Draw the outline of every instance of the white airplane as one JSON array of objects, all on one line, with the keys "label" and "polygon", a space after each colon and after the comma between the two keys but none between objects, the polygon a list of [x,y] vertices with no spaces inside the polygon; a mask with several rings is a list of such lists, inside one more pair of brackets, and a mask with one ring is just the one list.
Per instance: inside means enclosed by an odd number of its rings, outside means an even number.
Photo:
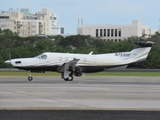
[{"label": "white airplane", "polygon": [[134,43],[138,46],[129,52],[122,52],[103,54],[94,54],[93,56],[92,52],[89,54],[78,54],[62,53],[58,53],[46,52],[38,56],[31,58],[20,58],[8,60],[4,62],[10,64],[15,68],[26,70],[27,70],[31,73],[30,74],[28,78],[29,81],[32,81],[33,77],[32,78],[31,72],[38,72],[53,71],[60,72],[61,74],[62,79],[66,81],[72,81],[73,79],[73,75],[77,76],[81,76],[83,74],[81,73],[90,72],[97,72],[104,71],[104,69],[122,66],[126,66],[130,64],[137,63],[144,61],[145,61],[150,51],[153,44],[155,44],[156,43],[149,41],[145,41],[147,42],[136,42]]}]

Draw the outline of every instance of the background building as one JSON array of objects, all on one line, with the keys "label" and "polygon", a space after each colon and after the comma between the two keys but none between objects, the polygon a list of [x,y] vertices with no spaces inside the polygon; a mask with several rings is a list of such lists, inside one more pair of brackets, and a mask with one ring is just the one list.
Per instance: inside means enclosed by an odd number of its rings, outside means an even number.
[{"label": "background building", "polygon": [[41,9],[43,10],[34,14],[33,15],[30,9],[22,8],[24,9],[18,10],[17,9],[15,13],[15,10],[11,9],[8,11],[1,11],[0,16],[0,27],[2,30],[7,29],[9,29],[13,31],[13,32],[17,32],[20,36],[24,37],[31,36],[38,34],[54,35],[63,34],[64,34],[64,27],[59,26],[57,25],[58,19],[57,15],[55,14],[51,14],[49,9]]},{"label": "background building", "polygon": [[155,34],[156,30],[152,30],[147,26],[142,24],[141,21],[137,20],[133,20],[132,23],[133,24],[119,25],[86,25],[78,26],[77,31],[78,34],[85,35],[90,35],[94,37],[101,37],[103,39],[117,41],[115,42],[120,41],[126,39],[129,37],[136,36],[140,37],[143,36],[147,37],[148,36]]}]

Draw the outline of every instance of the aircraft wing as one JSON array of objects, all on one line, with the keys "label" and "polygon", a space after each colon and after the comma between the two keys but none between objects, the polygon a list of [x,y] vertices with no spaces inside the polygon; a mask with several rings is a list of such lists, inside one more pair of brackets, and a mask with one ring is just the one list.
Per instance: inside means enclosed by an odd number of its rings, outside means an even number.
[{"label": "aircraft wing", "polygon": [[60,67],[58,68],[58,72],[61,72],[62,73],[66,71],[75,71],[75,66],[80,59],[74,59],[70,61],[66,63],[65,63]]},{"label": "aircraft wing", "polygon": [[[59,67],[57,71],[61,73],[62,73],[62,78],[66,79],[70,76],[73,76],[69,74],[71,74],[71,73],[75,72],[75,66],[80,59],[74,59],[70,61],[66,63],[65,63],[60,67]],[[72,77],[72,79],[73,79],[73,78]]]}]

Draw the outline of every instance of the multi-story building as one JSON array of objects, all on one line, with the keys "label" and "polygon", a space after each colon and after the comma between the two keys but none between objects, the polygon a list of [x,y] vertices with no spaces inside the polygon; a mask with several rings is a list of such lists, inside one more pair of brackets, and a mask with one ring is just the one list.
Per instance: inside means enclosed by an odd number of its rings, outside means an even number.
[{"label": "multi-story building", "polygon": [[41,9],[43,10],[34,14],[32,14],[30,9],[20,9],[22,10],[15,12],[11,11],[5,12],[7,11],[2,11],[0,14],[0,27],[2,30],[7,29],[9,29],[13,31],[13,32],[17,32],[20,36],[24,37],[31,36],[38,34],[53,35],[64,34],[64,27],[58,26],[57,23],[58,19],[57,15],[53,14],[51,14],[49,9]]},{"label": "multi-story building", "polygon": [[43,28],[44,24],[44,21],[40,20],[20,20],[18,21],[17,22],[17,33],[21,36],[25,37],[29,36],[33,36],[37,34],[45,34],[44,31],[44,26]]},{"label": "multi-story building", "polygon": [[128,38],[128,37],[137,36],[139,37],[144,36],[150,36],[154,34],[158,30],[153,30],[149,29],[149,27],[145,25],[142,24],[141,21],[137,20],[133,20],[132,23],[133,24],[117,25],[86,25],[78,26],[77,31],[78,34],[85,35],[90,35],[94,37],[99,37],[106,40],[110,40],[117,41],[115,42],[121,41]]}]

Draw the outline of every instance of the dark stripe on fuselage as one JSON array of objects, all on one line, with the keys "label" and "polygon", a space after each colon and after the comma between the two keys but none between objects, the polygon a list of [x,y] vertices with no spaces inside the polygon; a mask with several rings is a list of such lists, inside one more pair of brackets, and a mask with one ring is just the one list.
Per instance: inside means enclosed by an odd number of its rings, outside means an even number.
[{"label": "dark stripe on fuselage", "polygon": [[[55,72],[53,71],[57,72],[57,69],[62,66],[31,66],[29,67],[15,67],[21,70],[25,70],[33,72],[40,72],[51,71]],[[117,66],[78,66],[81,70],[81,72],[88,73],[93,72],[97,72],[104,71],[104,69],[118,67],[123,66],[125,65],[121,65]]]},{"label": "dark stripe on fuselage", "polygon": [[34,72],[39,72],[52,71],[57,71],[57,68],[60,66],[31,66],[27,67],[15,67],[21,70],[24,70]]},{"label": "dark stripe on fuselage", "polygon": [[[24,70],[34,72],[39,72],[52,71],[56,71],[57,73],[57,68],[58,70],[59,66],[53,66],[55,67],[51,66],[41,66],[37,67],[33,66],[35,67],[31,66],[33,67],[15,67],[21,70]],[[80,66],[82,72],[95,72],[104,71],[102,70],[106,67],[102,66]]]}]

